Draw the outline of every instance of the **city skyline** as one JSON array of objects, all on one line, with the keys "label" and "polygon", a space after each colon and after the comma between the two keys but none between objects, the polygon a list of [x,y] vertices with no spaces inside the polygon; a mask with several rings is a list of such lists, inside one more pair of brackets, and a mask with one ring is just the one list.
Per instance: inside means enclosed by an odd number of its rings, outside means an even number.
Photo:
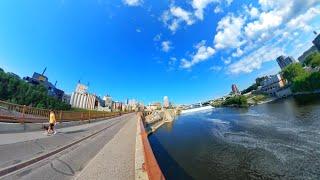
[{"label": "city skyline", "polygon": [[300,1],[249,1],[226,1],[195,0],[188,2],[152,2],[136,0],[118,1],[80,1],[76,3],[68,1],[36,2],[38,6],[22,2],[4,1],[0,2],[0,24],[7,28],[0,29],[0,62],[3,69],[17,74],[22,77],[30,76],[35,72],[41,72],[47,66],[46,74],[50,82],[58,81],[58,88],[70,94],[79,80],[84,83],[90,82],[90,91],[100,96],[109,94],[115,99],[123,101],[134,98],[147,104],[153,102],[161,102],[165,94],[176,104],[189,104],[222,96],[230,92],[230,84],[236,84],[240,90],[245,89],[259,76],[273,74],[280,71],[276,59],[279,55],[292,56],[296,59],[306,50],[310,48],[314,37],[313,31],[319,31],[320,19],[320,7],[318,2],[314,0]]}]

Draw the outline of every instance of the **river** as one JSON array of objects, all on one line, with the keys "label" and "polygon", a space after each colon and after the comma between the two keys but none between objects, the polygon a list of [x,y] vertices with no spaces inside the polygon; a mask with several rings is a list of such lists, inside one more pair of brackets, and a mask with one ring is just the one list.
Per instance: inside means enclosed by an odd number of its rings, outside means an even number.
[{"label": "river", "polygon": [[210,111],[183,115],[179,117],[171,123],[167,123],[150,136],[149,139],[155,155],[162,170],[167,179],[283,179],[320,179],[320,95],[311,95],[285,99],[270,103],[247,108],[216,108]]}]

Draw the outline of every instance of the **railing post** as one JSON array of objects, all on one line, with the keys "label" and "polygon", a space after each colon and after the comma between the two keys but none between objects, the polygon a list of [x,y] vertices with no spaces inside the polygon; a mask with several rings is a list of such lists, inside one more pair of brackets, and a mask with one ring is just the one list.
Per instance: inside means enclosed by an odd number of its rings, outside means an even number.
[{"label": "railing post", "polygon": [[60,123],[62,123],[62,111],[60,111],[59,116]]},{"label": "railing post", "polygon": [[26,105],[23,106],[22,115],[21,122],[19,123],[24,124],[25,118]]}]

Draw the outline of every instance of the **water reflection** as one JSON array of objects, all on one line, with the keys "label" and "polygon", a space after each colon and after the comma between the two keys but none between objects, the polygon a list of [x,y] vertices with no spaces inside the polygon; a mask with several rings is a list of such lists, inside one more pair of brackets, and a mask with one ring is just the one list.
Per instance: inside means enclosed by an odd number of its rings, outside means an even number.
[{"label": "water reflection", "polygon": [[[150,137],[150,141],[156,156],[164,173],[168,179],[185,179],[189,178],[200,179],[304,179],[320,179],[320,96],[310,96],[311,101],[306,101],[306,98],[292,98],[271,103],[257,106],[246,109],[228,108],[217,108],[212,111],[181,116],[171,124],[162,127],[154,134]],[[160,151],[156,149],[163,149]]]}]

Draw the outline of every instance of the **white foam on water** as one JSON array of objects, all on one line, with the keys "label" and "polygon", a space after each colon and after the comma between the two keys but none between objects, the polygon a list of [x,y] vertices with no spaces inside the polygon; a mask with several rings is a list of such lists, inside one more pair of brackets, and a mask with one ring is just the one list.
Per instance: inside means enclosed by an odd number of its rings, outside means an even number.
[{"label": "white foam on water", "polygon": [[227,124],[228,124],[229,126],[230,122],[221,120],[222,119],[217,119],[211,118],[206,120],[214,123]]}]

